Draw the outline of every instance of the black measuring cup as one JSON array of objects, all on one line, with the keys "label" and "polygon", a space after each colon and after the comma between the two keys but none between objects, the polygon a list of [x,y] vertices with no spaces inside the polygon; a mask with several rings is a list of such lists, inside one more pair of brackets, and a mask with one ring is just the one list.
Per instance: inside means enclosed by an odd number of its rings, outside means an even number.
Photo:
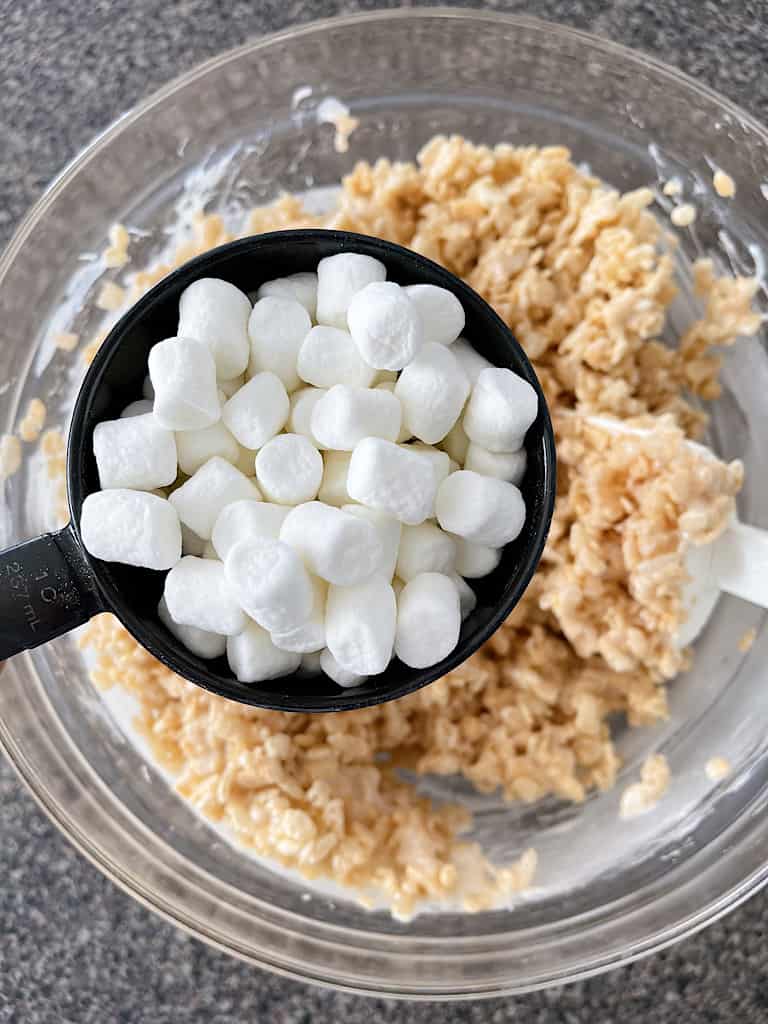
[{"label": "black measuring cup", "polygon": [[[4,583],[0,596],[0,660],[33,648],[77,627],[99,612],[112,612],[145,649],[176,673],[218,695],[252,705],[284,711],[311,712],[350,710],[376,704],[411,693],[457,667],[501,625],[527,588],[542,553],[551,518],[555,494],[555,455],[553,430],[541,387],[521,346],[491,307],[469,286],[432,261],[395,244],[350,232],[309,229],[267,233],[223,245],[189,261],[152,288],[120,319],[101,346],[86,375],[74,407],[67,448],[67,482],[71,523],[61,531],[32,539],[0,553],[0,569]],[[384,672],[353,688],[342,689],[324,675],[308,676],[298,673],[260,684],[241,684],[230,671],[225,657],[205,661],[186,650],[161,623],[156,613],[166,573],[100,561],[83,548],[79,525],[83,500],[100,487],[92,443],[93,429],[99,421],[117,419],[125,406],[140,397],[149,351],[155,343],[177,334],[179,298],[185,287],[202,277],[220,277],[252,296],[262,282],[301,271],[314,271],[321,258],[345,251],[366,254],[381,260],[390,279],[400,284],[429,283],[449,289],[458,297],[466,313],[465,337],[491,363],[514,370],[535,388],[540,402],[537,419],[526,435],[527,469],[521,488],[528,514],[520,536],[505,547],[498,567],[486,578],[468,581],[477,595],[477,606],[463,623],[458,645],[446,659],[425,669],[411,669],[395,658]]]}]

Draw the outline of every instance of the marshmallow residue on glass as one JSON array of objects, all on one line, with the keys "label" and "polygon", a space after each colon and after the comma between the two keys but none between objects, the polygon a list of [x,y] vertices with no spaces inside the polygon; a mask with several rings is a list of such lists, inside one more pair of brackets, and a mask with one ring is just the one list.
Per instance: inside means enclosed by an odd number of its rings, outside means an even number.
[{"label": "marshmallow residue on glass", "polygon": [[298,273],[261,284],[254,304],[230,282],[209,278],[196,281],[180,297],[178,336],[158,341],[149,353],[146,385],[117,420],[97,424],[92,441],[102,490],[85,498],[80,528],[86,549],[97,558],[167,572],[158,617],[180,644],[202,659],[226,655],[232,672],[243,683],[257,683],[297,672],[324,673],[341,687],[354,686],[385,670],[394,656],[412,668],[426,668],[446,658],[458,644],[461,622],[477,605],[471,582],[496,570],[503,547],[521,532],[527,515],[519,485],[526,471],[525,435],[538,414],[537,394],[530,384],[509,370],[492,366],[463,339],[464,309],[452,292],[426,283],[404,287],[386,280],[386,266],[371,257],[347,252],[320,260],[316,273]]}]

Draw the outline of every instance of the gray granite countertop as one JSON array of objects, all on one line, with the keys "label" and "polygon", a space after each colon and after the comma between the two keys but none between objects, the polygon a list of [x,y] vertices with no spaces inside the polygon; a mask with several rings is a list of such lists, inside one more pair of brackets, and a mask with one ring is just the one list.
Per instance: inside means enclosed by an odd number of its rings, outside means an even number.
[{"label": "gray granite countertop", "polygon": [[[761,894],[710,929],[654,957],[593,980],[517,999],[441,1007],[370,1000],[313,989],[248,967],[189,938],[135,903],[75,852],[42,814],[0,757],[0,1024],[222,1024],[251,1021],[291,1024],[377,1020],[384,1024],[425,1021],[560,1024],[695,1024],[768,1021],[768,894]],[[0,0],[0,245],[6,242],[20,217],[50,179],[97,131],[156,87],[205,58],[266,31],[342,11],[400,5],[385,2],[313,0]],[[636,0],[494,0],[484,6],[549,17],[640,48],[687,71],[768,121],[768,7],[763,0],[640,2]]]}]

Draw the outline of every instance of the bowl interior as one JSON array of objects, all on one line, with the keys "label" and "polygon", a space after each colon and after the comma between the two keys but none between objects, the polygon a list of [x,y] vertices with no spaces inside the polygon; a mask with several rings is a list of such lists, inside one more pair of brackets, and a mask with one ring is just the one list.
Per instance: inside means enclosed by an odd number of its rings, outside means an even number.
[{"label": "bowl interior", "polygon": [[[592,973],[654,949],[712,920],[765,881],[768,840],[768,689],[765,685],[768,639],[761,610],[723,597],[697,645],[694,667],[670,686],[670,718],[643,730],[615,725],[623,768],[616,788],[575,805],[549,800],[533,805],[508,805],[496,794],[478,795],[458,777],[423,778],[419,787],[433,799],[459,801],[476,813],[472,836],[500,863],[531,845],[540,853],[535,888],[514,908],[469,915],[442,910],[405,923],[359,908],[333,887],[310,885],[250,856],[184,804],[129,730],[131,703],[94,693],[81,654],[65,639],[15,661],[4,674],[0,695],[0,735],[12,758],[50,813],[87,853],[131,891],[195,933],[259,964],[360,991],[433,998],[514,992]],[[234,231],[251,207],[291,190],[322,206],[357,159],[411,160],[433,135],[460,133],[477,142],[571,146],[574,159],[623,191],[679,177],[699,209],[695,228],[679,235],[680,296],[668,340],[698,307],[689,276],[691,260],[706,254],[722,269],[758,273],[768,239],[763,183],[768,182],[768,139],[763,129],[733,107],[674,72],[612,45],[556,26],[484,14],[400,11],[310,27],[249,45],[187,77],[120,124],[70,170],[29,221],[0,266],[0,372],[13,384],[0,398],[7,430],[33,394],[48,397],[49,422],[65,424],[79,375],[50,341],[56,330],[73,329],[87,337],[105,324],[92,302],[105,269],[97,258],[108,226],[117,219],[132,226],[132,266],[144,266],[187,236],[197,208],[219,212]],[[764,336],[741,343],[725,357],[723,398],[713,406],[711,441],[722,456],[744,460],[747,480],[738,505],[742,521],[768,527],[768,450],[765,443],[768,366]],[[45,467],[32,463],[6,485],[7,539],[30,536],[48,524]],[[654,813],[623,823],[618,816],[619,794],[653,750],[666,754],[674,782]],[[347,102],[360,122],[346,154],[335,147],[333,127],[317,122],[318,100],[331,94]],[[727,169],[738,185],[734,200],[719,199],[710,185],[713,165]],[[707,778],[704,762],[716,754],[731,761],[731,775],[718,782]],[[750,650],[738,642],[749,628],[757,634]]]},{"label": "bowl interior", "polygon": [[98,472],[93,454],[92,433],[99,421],[118,418],[122,409],[141,394],[149,349],[160,340],[176,335],[180,295],[189,284],[203,277],[221,277],[254,296],[260,284],[275,277],[316,269],[319,260],[344,250],[378,257],[387,266],[388,278],[400,284],[429,283],[450,289],[461,300],[466,316],[465,336],[493,364],[510,368],[530,382],[539,394],[539,415],[526,436],[528,466],[521,488],[528,512],[520,537],[505,547],[499,565],[489,576],[471,582],[478,604],[464,622],[457,647],[447,658],[423,671],[410,668],[395,658],[384,672],[357,687],[341,688],[325,675],[307,676],[300,673],[257,685],[240,684],[230,670],[225,655],[210,662],[195,656],[179,645],[156,616],[166,574],[89,559],[107,605],[140,642],[172,670],[218,694],[241,702],[286,711],[344,711],[398,698],[444,675],[473,653],[508,616],[530,581],[544,546],[553,508],[555,488],[554,439],[544,397],[530,362],[501,319],[472,289],[431,261],[401,247],[353,233],[307,229],[269,233],[238,240],[193,259],[154,287],[115,325],[90,366],[74,408],[68,448],[68,489],[73,522],[78,525],[84,497],[99,489]]}]

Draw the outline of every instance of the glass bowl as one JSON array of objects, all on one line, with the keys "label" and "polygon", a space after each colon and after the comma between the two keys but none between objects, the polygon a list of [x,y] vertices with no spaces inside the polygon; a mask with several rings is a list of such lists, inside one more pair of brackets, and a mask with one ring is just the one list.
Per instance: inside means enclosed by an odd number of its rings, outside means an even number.
[{"label": "glass bowl", "polygon": [[[532,844],[541,858],[535,888],[509,911],[425,913],[406,923],[362,909],[329,887],[316,890],[231,846],[174,793],[169,781],[121,727],[119,710],[95,692],[75,643],[65,638],[9,663],[0,684],[0,738],[8,755],[47,813],[90,859],[135,897],[191,933],[255,964],[306,980],[361,992],[413,998],[467,998],[514,993],[583,977],[660,948],[706,925],[765,883],[768,868],[768,689],[765,678],[768,638],[762,611],[724,597],[697,644],[695,668],[670,686],[670,719],[654,728],[627,730],[618,739],[624,766],[617,787],[576,807],[550,800],[522,808],[470,793],[453,779],[425,780],[425,793],[466,802],[475,812],[475,834],[492,858],[506,859]],[[460,133],[477,142],[565,144],[597,174],[623,190],[679,176],[696,196],[699,217],[680,245],[680,266],[703,252],[736,271],[761,272],[767,230],[768,134],[729,102],[655,61],[578,32],[525,19],[472,12],[402,10],[318,23],[265,38],[209,62],[159,92],[104,133],[65,170],[22,224],[0,262],[2,429],[11,431],[32,395],[46,398],[50,423],[66,424],[77,366],[51,340],[63,328],[89,335],[98,325],[93,303],[104,266],[87,254],[100,251],[109,225],[119,220],[136,229],[131,249],[134,266],[145,265],[200,203],[229,217],[284,191],[310,192],[315,202],[359,159],[409,159],[436,133]],[[766,421],[768,370],[764,339],[748,340],[729,352],[709,440],[723,456],[743,458],[748,472],[739,505],[742,520],[768,527]],[[5,544],[50,526],[40,461],[32,458],[5,486],[2,522]],[[652,750],[667,755],[673,785],[654,813],[626,823],[618,818],[619,793]],[[337,96],[361,120],[346,152],[337,152],[331,126],[317,122],[316,103],[324,96]],[[735,200],[720,200],[710,187],[713,167],[724,167],[738,184]],[[711,755],[728,758],[733,772],[722,782],[710,782],[702,766]],[[753,627],[757,638],[748,653],[739,650],[739,639]]]}]

